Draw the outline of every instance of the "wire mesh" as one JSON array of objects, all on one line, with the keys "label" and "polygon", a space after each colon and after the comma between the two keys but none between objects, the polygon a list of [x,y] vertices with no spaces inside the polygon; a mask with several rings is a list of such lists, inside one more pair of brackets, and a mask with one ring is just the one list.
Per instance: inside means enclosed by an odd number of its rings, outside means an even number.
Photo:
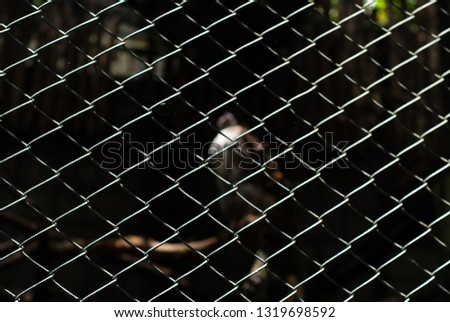
[{"label": "wire mesh", "polygon": [[450,300],[450,226],[449,25],[449,2],[442,0],[325,1],[225,0],[204,1],[39,0],[0,3],[0,301],[369,301]]}]

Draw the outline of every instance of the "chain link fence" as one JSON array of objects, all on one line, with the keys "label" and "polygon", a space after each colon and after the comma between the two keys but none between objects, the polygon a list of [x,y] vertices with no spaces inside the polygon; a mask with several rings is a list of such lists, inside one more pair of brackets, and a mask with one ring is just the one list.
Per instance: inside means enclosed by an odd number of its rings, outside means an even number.
[{"label": "chain link fence", "polygon": [[0,301],[360,301],[446,301],[450,299],[450,191],[449,2],[445,0],[315,0],[210,0],[96,0],[0,1]]}]

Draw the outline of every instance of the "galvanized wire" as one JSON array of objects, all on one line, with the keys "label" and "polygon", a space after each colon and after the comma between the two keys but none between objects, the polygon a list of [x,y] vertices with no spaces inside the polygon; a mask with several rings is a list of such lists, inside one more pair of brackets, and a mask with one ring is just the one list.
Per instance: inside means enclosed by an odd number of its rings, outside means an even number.
[{"label": "galvanized wire", "polygon": [[[0,3],[0,138],[0,221],[0,300],[128,300],[137,301],[208,300],[278,301],[329,300],[448,300],[450,296],[450,169],[448,89],[449,13],[446,1],[209,1],[19,1],[16,8]],[[252,169],[214,167],[231,156],[252,163]],[[236,133],[220,125],[220,117],[231,111]],[[225,143],[211,153],[213,138]]]}]

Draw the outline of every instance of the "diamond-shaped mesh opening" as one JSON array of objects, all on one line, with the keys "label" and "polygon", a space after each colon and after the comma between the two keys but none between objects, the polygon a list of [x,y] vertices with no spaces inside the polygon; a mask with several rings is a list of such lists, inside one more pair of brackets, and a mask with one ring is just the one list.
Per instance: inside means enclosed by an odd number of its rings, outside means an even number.
[{"label": "diamond-shaped mesh opening", "polygon": [[21,41],[17,39],[9,33],[3,32],[1,36],[1,40],[5,47],[8,46],[8,49],[16,54],[13,56],[8,56],[4,54],[2,56],[1,65],[2,69],[6,70],[6,73],[8,68],[11,68],[16,65],[20,65],[29,60],[32,59],[32,55],[25,45],[20,42]]},{"label": "diamond-shaped mesh opening", "polygon": [[[78,256],[77,258],[71,260],[60,266],[55,270],[53,279],[56,284],[78,299],[82,299],[101,288],[110,281],[111,275],[96,264],[92,263],[88,258]],[[89,287],[80,287],[80,282],[86,274],[95,276],[95,280],[91,283]],[[78,273],[74,275],[70,272],[75,269]]]},{"label": "diamond-shaped mesh opening", "polygon": [[19,1],[13,5],[0,1],[0,251],[0,301],[446,301],[450,299],[450,186],[448,104],[449,13],[443,1],[239,1],[235,0],[147,1]]},{"label": "diamond-shaped mesh opening", "polygon": [[38,284],[45,279],[48,272],[45,267],[41,266],[39,263],[45,255],[33,253],[33,250],[39,242],[38,237],[35,240],[21,243],[20,248],[7,242],[8,249],[4,253],[4,261],[19,262],[21,270],[27,270],[31,273],[21,280],[20,284],[14,284],[10,279],[8,274],[2,275],[2,285],[10,285],[10,288],[15,290],[15,292],[22,292],[34,284]]}]

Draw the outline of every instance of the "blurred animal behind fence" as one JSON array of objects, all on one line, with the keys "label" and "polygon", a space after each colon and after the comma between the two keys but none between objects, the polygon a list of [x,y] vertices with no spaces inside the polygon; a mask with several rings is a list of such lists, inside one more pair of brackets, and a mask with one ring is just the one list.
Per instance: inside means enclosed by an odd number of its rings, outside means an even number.
[{"label": "blurred animal behind fence", "polygon": [[264,190],[264,182],[256,174],[264,168],[263,162],[266,157],[263,145],[259,139],[254,135],[250,133],[247,127],[238,123],[234,116],[231,113],[227,112],[219,118],[216,124],[220,131],[210,145],[209,152],[211,159],[210,165],[218,176],[216,182],[219,192],[223,195],[219,202],[223,218],[228,226],[232,229],[238,228],[238,223],[243,220],[245,215],[253,214],[258,210],[264,210],[269,206],[273,198]]},{"label": "blurred animal behind fence", "polygon": [[[268,300],[272,291],[268,275],[274,273],[267,257],[279,250],[280,238],[271,226],[274,221],[289,226],[289,222],[283,222],[289,214],[283,213],[278,209],[271,211],[271,217],[267,212],[278,200],[274,187],[277,182],[284,182],[284,175],[272,158],[269,147],[245,125],[239,124],[233,114],[226,112],[218,120],[216,125],[220,132],[216,136],[209,147],[210,165],[217,176],[216,184],[221,196],[219,202],[222,219],[227,226],[236,233],[239,233],[240,240],[253,252],[255,259],[254,263],[248,269],[251,275],[242,286],[242,292],[260,300]],[[287,272],[293,268],[285,267],[280,279],[289,279]],[[246,232],[250,237],[249,244],[246,237],[242,237]]]}]

